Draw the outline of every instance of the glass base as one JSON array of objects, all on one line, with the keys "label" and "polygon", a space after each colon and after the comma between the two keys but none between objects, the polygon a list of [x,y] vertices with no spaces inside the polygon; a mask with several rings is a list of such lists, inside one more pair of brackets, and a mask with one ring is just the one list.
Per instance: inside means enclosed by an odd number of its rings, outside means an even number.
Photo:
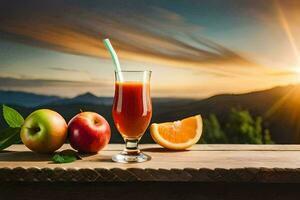
[{"label": "glass base", "polygon": [[112,159],[114,162],[123,163],[130,163],[143,162],[151,160],[151,157],[149,155],[139,152],[136,154],[129,154],[126,152],[122,152],[118,154],[117,154],[112,157]]}]

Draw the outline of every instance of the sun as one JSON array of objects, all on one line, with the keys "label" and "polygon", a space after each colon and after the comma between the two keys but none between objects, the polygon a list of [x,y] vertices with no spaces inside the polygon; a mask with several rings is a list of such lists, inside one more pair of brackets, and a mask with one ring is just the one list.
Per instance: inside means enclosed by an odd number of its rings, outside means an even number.
[{"label": "sun", "polygon": [[299,84],[300,82],[299,83],[300,79],[300,65],[295,65],[298,67],[293,67],[293,69],[291,71],[292,74],[290,75],[292,75],[295,82],[295,83]]},{"label": "sun", "polygon": [[300,76],[300,65],[298,66],[293,68],[293,72],[296,74],[299,74]]}]

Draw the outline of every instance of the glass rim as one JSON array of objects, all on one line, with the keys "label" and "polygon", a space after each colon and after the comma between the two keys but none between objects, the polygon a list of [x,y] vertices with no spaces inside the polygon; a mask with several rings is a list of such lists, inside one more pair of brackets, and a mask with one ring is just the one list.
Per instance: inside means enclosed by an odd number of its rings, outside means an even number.
[{"label": "glass rim", "polygon": [[120,71],[114,70],[115,73],[121,73],[119,72],[123,73],[122,72],[128,73],[126,72],[136,72],[134,73],[141,72],[147,72],[152,73],[152,70],[122,70]]}]

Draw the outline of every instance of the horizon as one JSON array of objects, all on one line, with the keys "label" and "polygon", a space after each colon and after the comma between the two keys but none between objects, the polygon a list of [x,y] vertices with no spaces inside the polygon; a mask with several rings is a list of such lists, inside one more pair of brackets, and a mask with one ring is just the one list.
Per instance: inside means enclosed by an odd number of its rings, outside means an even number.
[{"label": "horizon", "polygon": [[254,5],[249,0],[242,3],[236,0],[229,2],[216,1],[196,2],[192,0],[184,2],[158,1],[153,1],[151,5],[138,1],[125,2],[118,0],[99,4],[95,1],[77,1],[72,3],[65,1],[46,1],[42,3],[34,1],[17,2],[5,0],[1,8],[0,16],[2,20],[0,27],[0,89],[25,91],[48,95],[57,95],[67,97],[72,97],[87,92],[103,96],[113,96],[114,90],[114,84],[113,63],[107,51],[102,43],[102,39],[109,37],[117,52],[124,70],[143,69],[153,70],[151,84],[153,97],[203,98],[222,93],[243,93],[271,88],[280,85],[295,84],[300,82],[300,60],[298,48],[300,44],[299,29],[300,22],[298,18],[300,9],[300,4],[293,0],[283,1],[259,1]]},{"label": "horizon", "polygon": [[[267,88],[260,90],[254,90],[246,92],[240,93],[221,93],[213,94],[213,95],[201,98],[202,97],[188,97],[160,96],[152,96],[152,98],[163,99],[163,98],[168,99],[168,98],[173,99],[182,99],[201,100],[208,99],[215,96],[224,95],[241,95],[254,93],[259,92],[263,92],[271,90],[278,88],[296,87],[300,87],[300,83],[294,83],[296,84],[291,84],[272,86],[274,87]],[[88,91],[81,93],[78,94],[74,96],[64,96],[47,94],[31,92],[30,91],[10,90],[0,89],[0,92],[6,92],[19,93],[23,93],[33,95],[45,96],[52,97],[57,97],[63,99],[73,99],[80,96],[91,95],[92,95],[99,98],[105,97],[103,98],[114,98],[114,95],[108,96],[104,96],[98,95],[92,92]]]}]

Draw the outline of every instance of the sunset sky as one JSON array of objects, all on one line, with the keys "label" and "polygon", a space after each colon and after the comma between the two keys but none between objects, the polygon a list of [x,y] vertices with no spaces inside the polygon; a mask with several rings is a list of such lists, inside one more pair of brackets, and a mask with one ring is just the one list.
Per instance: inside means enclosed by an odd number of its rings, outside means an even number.
[{"label": "sunset sky", "polygon": [[151,86],[153,96],[176,97],[194,97],[201,98],[221,93],[240,93],[269,88],[274,86],[292,84],[300,82],[300,56],[299,52],[300,42],[300,2],[288,0],[282,1],[266,0],[262,1],[244,0],[230,0],[226,1],[218,0],[201,1],[193,0],[184,1],[164,0],[141,1],[135,0],[128,1],[122,0],[99,1],[93,0],[50,0],[44,1],[30,0],[26,1],[8,0],[2,0],[0,7],[0,90],[14,90],[71,97],[88,91],[100,96],[112,96],[114,88],[113,63],[101,40],[108,37],[117,51],[123,69],[130,70],[138,70],[149,69],[153,71]]}]

